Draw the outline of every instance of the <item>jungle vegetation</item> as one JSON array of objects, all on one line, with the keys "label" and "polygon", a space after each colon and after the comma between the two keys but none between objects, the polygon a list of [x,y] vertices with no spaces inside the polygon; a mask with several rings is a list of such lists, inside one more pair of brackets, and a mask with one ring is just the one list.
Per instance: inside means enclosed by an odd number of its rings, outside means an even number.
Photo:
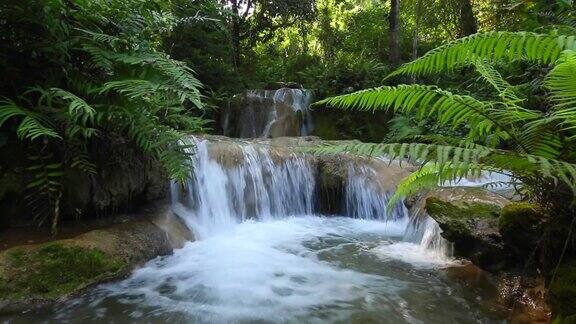
[{"label": "jungle vegetation", "polygon": [[[315,91],[316,96],[325,105],[365,110],[394,109],[395,115],[382,139],[387,144],[361,144],[343,149],[364,153],[385,152],[419,161],[425,167],[405,182],[400,194],[408,194],[421,187],[482,170],[507,170],[527,185],[524,189],[530,197],[543,196],[541,186],[560,188],[568,195],[573,194],[576,174],[574,151],[574,72],[574,4],[568,0],[190,0],[3,0],[0,7],[0,142],[2,175],[15,172],[25,175],[25,199],[36,224],[50,224],[55,232],[61,215],[65,175],[75,171],[90,175],[105,173],[108,166],[99,165],[99,154],[121,161],[133,151],[160,163],[170,178],[183,180],[190,170],[186,147],[178,140],[189,133],[208,132],[216,128],[217,107],[238,91],[277,81],[295,81]],[[26,159],[15,164],[9,156],[16,146],[27,153]],[[9,185],[0,187],[0,200],[11,190]],[[342,123],[355,117],[351,111]],[[7,184],[11,178],[3,175],[2,181]]]}]

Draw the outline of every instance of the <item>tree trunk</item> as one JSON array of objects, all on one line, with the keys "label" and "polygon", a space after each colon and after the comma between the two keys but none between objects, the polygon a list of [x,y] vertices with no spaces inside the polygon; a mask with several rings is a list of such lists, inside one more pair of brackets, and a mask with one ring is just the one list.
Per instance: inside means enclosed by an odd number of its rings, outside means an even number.
[{"label": "tree trunk", "polygon": [[392,67],[398,66],[400,62],[400,0],[391,0],[391,4],[389,16],[390,33],[389,54],[389,62]]},{"label": "tree trunk", "polygon": [[231,3],[232,13],[233,11],[231,22],[231,30],[232,52],[233,50],[232,57],[233,63],[236,69],[240,66],[240,27],[239,4],[239,0],[232,0]]},{"label": "tree trunk", "polygon": [[413,37],[412,48],[412,60],[414,60],[418,58],[419,35],[420,22],[421,18],[422,4],[422,0],[417,0],[415,6],[415,24]]},{"label": "tree trunk", "polygon": [[460,5],[460,37],[463,37],[474,34],[478,32],[478,28],[476,19],[474,15],[473,10],[472,0],[461,0]]},{"label": "tree trunk", "polygon": [[[421,18],[422,4],[422,0],[417,0],[415,6],[415,24],[412,45],[412,60],[416,60],[418,58],[419,36],[420,22]],[[412,83],[416,83],[416,75],[412,75],[411,79]]]}]

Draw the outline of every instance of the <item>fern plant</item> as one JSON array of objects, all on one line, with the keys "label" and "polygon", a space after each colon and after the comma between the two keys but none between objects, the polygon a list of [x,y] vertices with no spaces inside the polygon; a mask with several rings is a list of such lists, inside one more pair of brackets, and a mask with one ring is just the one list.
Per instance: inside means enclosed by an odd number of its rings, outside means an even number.
[{"label": "fern plant", "polygon": [[[0,128],[14,132],[15,137],[28,149],[43,152],[42,156],[50,156],[50,161],[37,157],[30,160],[28,198],[37,222],[46,223],[51,218],[54,232],[60,217],[59,209],[63,184],[61,173],[73,168],[91,175],[100,169],[91,153],[99,141],[120,137],[131,146],[136,147],[149,158],[159,160],[170,177],[182,181],[188,177],[191,168],[188,147],[180,141],[188,133],[206,130],[207,121],[202,117],[205,109],[201,92],[202,84],[190,68],[162,52],[161,41],[162,33],[168,33],[177,22],[167,2],[132,0],[90,1],[75,2],[73,6],[63,0],[31,0],[26,9],[17,3],[4,6],[2,10],[9,21],[1,26],[10,26],[9,30],[4,30],[10,45],[1,48],[19,48],[18,61],[26,64],[10,66],[10,69],[23,69],[16,74],[28,77],[7,84],[0,93]],[[9,58],[12,53],[0,52],[0,56]],[[0,63],[0,67],[6,68],[4,58]],[[28,35],[30,29],[37,34]]]},{"label": "fern plant", "polygon": [[[526,183],[551,182],[557,188],[570,188],[573,198],[576,191],[576,159],[572,154],[576,137],[576,35],[548,35],[523,32],[495,32],[483,34],[477,34],[454,41],[431,51],[422,57],[402,66],[388,76],[419,76],[450,72],[466,67],[475,69],[480,79],[492,88],[492,97],[484,98],[450,92],[433,85],[415,85],[384,86],[326,99],[318,103],[346,109],[367,110],[392,109],[397,112],[413,115],[418,120],[433,118],[440,124],[464,131],[463,138],[448,138],[441,136],[417,136],[407,143],[395,143],[373,144],[357,143],[344,146],[326,146],[317,151],[326,153],[338,151],[371,156],[386,155],[392,158],[405,159],[422,166],[420,170],[401,182],[391,204],[402,197],[442,183],[476,175],[482,170],[487,171],[509,173]],[[527,61],[533,64],[554,65],[545,78],[543,90],[548,94],[548,107],[535,109],[527,105],[528,96],[511,84],[494,67],[497,63]]]}]

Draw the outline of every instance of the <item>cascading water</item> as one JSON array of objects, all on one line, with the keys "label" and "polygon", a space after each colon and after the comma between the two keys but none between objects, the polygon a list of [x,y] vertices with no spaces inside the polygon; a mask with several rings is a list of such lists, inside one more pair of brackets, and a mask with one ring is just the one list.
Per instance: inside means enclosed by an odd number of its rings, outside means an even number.
[{"label": "cascading water", "polygon": [[[231,323],[310,323],[365,322],[394,323],[493,322],[496,317],[483,311],[476,294],[471,299],[464,298],[468,290],[444,278],[439,269],[448,263],[436,223],[417,213],[411,217],[402,203],[389,215],[385,207],[391,192],[378,181],[374,168],[360,164],[350,165],[345,182],[342,216],[321,217],[317,215],[317,162],[314,157],[296,153],[278,154],[264,144],[236,141],[223,143],[202,139],[191,139],[195,144],[193,176],[185,186],[172,184],[173,209],[196,234],[197,241],[188,243],[172,255],[153,260],[122,282],[102,286],[88,295],[45,314],[28,315],[36,321],[77,322],[101,321],[110,322]],[[224,144],[227,150],[218,153]]]},{"label": "cascading water", "polygon": [[266,220],[294,215],[309,215],[313,213],[315,180],[312,167],[302,154],[292,154],[278,163],[273,160],[268,150],[259,149],[252,145],[238,145],[241,155],[240,163],[228,169],[210,156],[208,141],[191,139],[196,150],[194,154],[194,170],[191,179],[187,182],[185,191],[181,192],[180,185],[172,182],[172,195],[183,199],[176,199],[174,208],[199,238],[204,238],[215,232],[231,225],[243,222],[249,219]]},{"label": "cascading water", "polygon": [[348,168],[348,177],[346,182],[345,195],[345,215],[355,218],[378,220],[386,221],[391,220],[398,220],[407,217],[408,211],[402,202],[399,202],[390,212],[387,207],[389,199],[393,192],[389,192],[371,179],[376,178],[376,170],[364,165],[357,166],[350,164]]},{"label": "cascading water", "polygon": [[[241,160],[233,166],[226,167],[209,154],[209,140],[197,140],[191,137],[189,146],[197,148],[193,153],[194,158],[194,171],[183,192],[177,183],[172,183],[172,195],[181,199],[175,199],[173,208],[185,221],[198,239],[206,238],[214,233],[250,219],[264,221],[274,219],[280,219],[296,215],[313,215],[316,211],[315,188],[316,184],[313,164],[304,155],[294,153],[275,162],[268,148],[245,143],[236,144]],[[393,192],[389,192],[374,180],[377,176],[377,171],[366,165],[349,164],[344,198],[343,215],[357,219],[376,220],[393,223],[397,226],[405,226],[404,241],[419,244],[420,249],[427,250],[440,262],[447,263],[451,253],[450,244],[442,238],[439,226],[418,207],[411,215],[403,202],[399,202],[391,211],[386,207]]]},{"label": "cascading water", "polygon": [[265,138],[287,136],[305,136],[310,134],[313,127],[312,118],[309,109],[312,99],[312,92],[302,89],[281,88],[277,90],[250,90],[233,98],[223,115],[222,124],[224,135],[233,137],[246,138]]}]

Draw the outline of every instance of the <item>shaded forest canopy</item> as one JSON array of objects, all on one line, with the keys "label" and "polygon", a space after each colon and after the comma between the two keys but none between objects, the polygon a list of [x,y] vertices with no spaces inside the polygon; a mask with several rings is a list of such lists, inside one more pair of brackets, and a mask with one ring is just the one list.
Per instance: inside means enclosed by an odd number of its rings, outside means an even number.
[{"label": "shaded forest canopy", "polygon": [[[175,144],[184,134],[217,130],[218,109],[234,94],[249,88],[258,88],[275,81],[297,82],[314,91],[318,99],[378,86],[405,83],[431,84],[489,101],[493,93],[479,78],[493,78],[488,83],[500,82],[498,91],[513,91],[516,96],[498,94],[509,107],[511,99],[545,115],[549,105],[542,86],[554,55],[524,62],[521,56],[508,63],[501,61],[491,62],[476,72],[471,68],[423,73],[413,69],[404,74],[386,78],[397,66],[420,57],[432,49],[471,35],[498,31],[531,32],[541,35],[568,35],[560,49],[568,49],[575,25],[572,1],[455,0],[273,0],[163,0],[95,1],[34,0],[25,2],[4,1],[0,10],[0,84],[0,144],[12,158],[2,160],[3,182],[2,197],[23,197],[3,205],[10,211],[25,204],[37,224],[51,223],[55,232],[60,218],[85,213],[87,209],[118,208],[114,204],[86,201],[77,206],[68,202],[80,199],[65,189],[80,181],[92,182],[92,192],[110,182],[110,169],[135,163],[145,169],[152,165],[161,165],[167,177],[183,181],[190,172],[187,147]],[[389,142],[404,141],[410,136],[434,134],[438,136],[457,137],[477,127],[460,119],[452,125],[401,111],[388,123],[389,115],[375,125],[353,113],[343,113],[334,122],[340,129],[323,131],[335,137],[358,138]],[[482,124],[484,128],[475,134],[476,145],[490,141],[496,149],[510,149],[521,134],[506,135]],[[573,161],[572,140],[557,144],[572,135],[566,134],[560,139],[547,139],[544,157]],[[479,58],[490,51],[489,37],[477,54]],[[570,168],[559,177],[568,182],[574,174]],[[546,52],[554,51],[551,44],[535,41]],[[520,153],[535,153],[523,142]],[[153,194],[133,191],[132,195],[145,197]],[[494,80],[499,69],[506,80]],[[555,105],[571,105],[570,99],[564,99]],[[565,130],[572,130],[566,121],[560,121]],[[151,188],[148,179],[138,185]],[[508,84],[517,88],[503,89]],[[537,44],[530,49],[538,52]]]}]

